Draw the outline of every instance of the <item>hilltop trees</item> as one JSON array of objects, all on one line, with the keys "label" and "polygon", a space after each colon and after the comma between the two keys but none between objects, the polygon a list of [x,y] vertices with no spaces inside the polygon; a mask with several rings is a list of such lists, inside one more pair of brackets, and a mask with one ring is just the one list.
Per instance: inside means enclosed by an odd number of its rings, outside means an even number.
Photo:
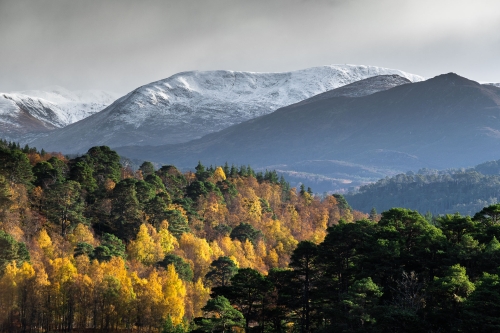
[{"label": "hilltop trees", "polygon": [[[35,327],[46,331],[135,329],[157,331],[163,328],[180,332],[186,330],[187,322],[205,313],[213,319],[201,320],[213,330],[220,326],[219,316],[227,316],[222,322],[222,330],[240,326],[250,330],[256,321],[263,327],[285,327],[270,315],[274,312],[269,301],[275,299],[277,290],[267,277],[269,270],[287,266],[296,244],[305,239],[312,239],[318,243],[324,237],[327,224],[336,224],[341,215],[335,199],[331,197],[321,200],[308,192],[301,196],[274,172],[257,173],[249,166],[205,166],[199,162],[195,172],[182,172],[170,165],[156,169],[152,163],[144,162],[137,172],[121,165],[119,156],[107,147],[93,147],[85,154],[71,159],[27,147],[22,150],[16,145],[2,144],[0,174],[0,285],[0,328],[5,331],[30,331]],[[226,302],[221,298],[207,304],[211,288],[226,293]],[[241,313],[231,306],[228,300],[238,302]],[[283,281],[283,275],[272,273],[274,278]]]}]

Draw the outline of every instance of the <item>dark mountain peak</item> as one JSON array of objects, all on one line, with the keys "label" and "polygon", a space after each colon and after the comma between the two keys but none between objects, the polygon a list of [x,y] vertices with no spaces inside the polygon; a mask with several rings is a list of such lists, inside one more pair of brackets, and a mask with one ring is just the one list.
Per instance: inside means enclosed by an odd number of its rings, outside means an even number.
[{"label": "dark mountain peak", "polygon": [[319,94],[296,104],[296,106],[327,99],[339,97],[351,97],[351,98],[368,96],[378,92],[384,91],[405,84],[412,83],[412,81],[397,74],[390,74],[386,75],[380,75],[360,80],[344,86]]},{"label": "dark mountain peak", "polygon": [[425,81],[423,82],[432,83],[442,84],[459,85],[475,85],[480,86],[480,84],[475,81],[471,80],[470,80],[455,73],[451,72],[450,73],[444,74],[439,75],[435,77]]}]

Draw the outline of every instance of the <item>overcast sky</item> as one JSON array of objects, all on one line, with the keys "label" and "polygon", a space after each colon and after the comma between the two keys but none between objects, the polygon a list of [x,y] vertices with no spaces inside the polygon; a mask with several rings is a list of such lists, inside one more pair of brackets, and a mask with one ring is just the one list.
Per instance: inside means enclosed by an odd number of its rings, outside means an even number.
[{"label": "overcast sky", "polygon": [[0,0],[0,92],[42,88],[53,84],[72,89],[101,89],[123,94],[141,85],[170,76],[180,71],[221,69],[264,72],[288,71],[329,64],[361,64],[394,68],[428,77],[451,72],[482,82],[500,82],[500,1],[496,0],[301,0],[180,0],[176,1],[118,0],[93,1],[89,0]]}]

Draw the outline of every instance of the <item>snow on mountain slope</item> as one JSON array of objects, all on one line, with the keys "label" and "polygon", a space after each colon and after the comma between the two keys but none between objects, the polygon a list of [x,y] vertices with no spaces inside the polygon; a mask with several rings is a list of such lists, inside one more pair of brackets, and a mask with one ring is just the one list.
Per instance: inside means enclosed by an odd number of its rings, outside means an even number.
[{"label": "snow on mountain slope", "polygon": [[328,98],[339,97],[361,97],[373,94],[377,92],[383,91],[405,84],[412,82],[408,79],[395,74],[390,75],[382,75],[371,77],[361,80],[352,83],[317,95],[297,103],[297,105],[305,104]]},{"label": "snow on mountain slope", "polygon": [[500,88],[500,83],[486,83],[484,84],[495,86]]},{"label": "snow on mountain slope", "polygon": [[26,137],[35,137],[39,134],[63,127],[87,117],[103,109],[114,101],[117,96],[111,93],[96,90],[84,91],[70,91],[61,87],[51,87],[45,90],[36,90],[6,93],[0,93],[0,137],[11,140],[20,141],[26,140]]},{"label": "snow on mountain slope", "polygon": [[189,141],[249,119],[268,114],[279,108],[298,102],[315,95],[373,76],[397,74],[413,82],[422,81],[422,77],[398,70],[369,66],[343,65],[331,65],[281,73],[263,73],[222,71],[193,71],[180,73],[163,80],[157,81],[140,87],[119,99],[102,111],[79,122],[53,132],[33,143],[46,149],[67,152],[83,152],[94,145],[107,145],[112,147],[131,145],[157,145]]}]

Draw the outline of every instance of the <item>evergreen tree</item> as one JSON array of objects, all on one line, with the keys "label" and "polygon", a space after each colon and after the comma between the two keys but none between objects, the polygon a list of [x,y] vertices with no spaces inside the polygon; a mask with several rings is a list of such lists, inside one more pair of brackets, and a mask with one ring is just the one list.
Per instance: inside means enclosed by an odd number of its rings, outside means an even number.
[{"label": "evergreen tree", "polygon": [[378,218],[378,215],[376,210],[375,207],[372,207],[371,212],[370,210],[369,218],[372,222],[376,222]]},{"label": "evergreen tree", "polygon": [[181,257],[174,254],[167,254],[163,260],[158,262],[156,265],[167,269],[169,265],[174,265],[176,272],[183,281],[192,281],[194,275],[190,265]]},{"label": "evergreen tree", "polygon": [[27,248],[25,244],[17,241],[10,235],[4,231],[0,230],[0,277],[7,265],[14,261],[15,261],[19,268],[24,262],[30,262],[30,256]]},{"label": "evergreen tree", "polygon": [[144,161],[139,168],[140,171],[141,169],[144,178],[145,178],[150,175],[153,175],[155,171],[154,165],[150,162],[148,161]]},{"label": "evergreen tree", "polygon": [[227,256],[223,256],[212,262],[210,271],[205,275],[205,280],[209,282],[212,287],[219,286],[225,287],[230,284],[230,279],[237,273],[238,269],[235,263]]}]

